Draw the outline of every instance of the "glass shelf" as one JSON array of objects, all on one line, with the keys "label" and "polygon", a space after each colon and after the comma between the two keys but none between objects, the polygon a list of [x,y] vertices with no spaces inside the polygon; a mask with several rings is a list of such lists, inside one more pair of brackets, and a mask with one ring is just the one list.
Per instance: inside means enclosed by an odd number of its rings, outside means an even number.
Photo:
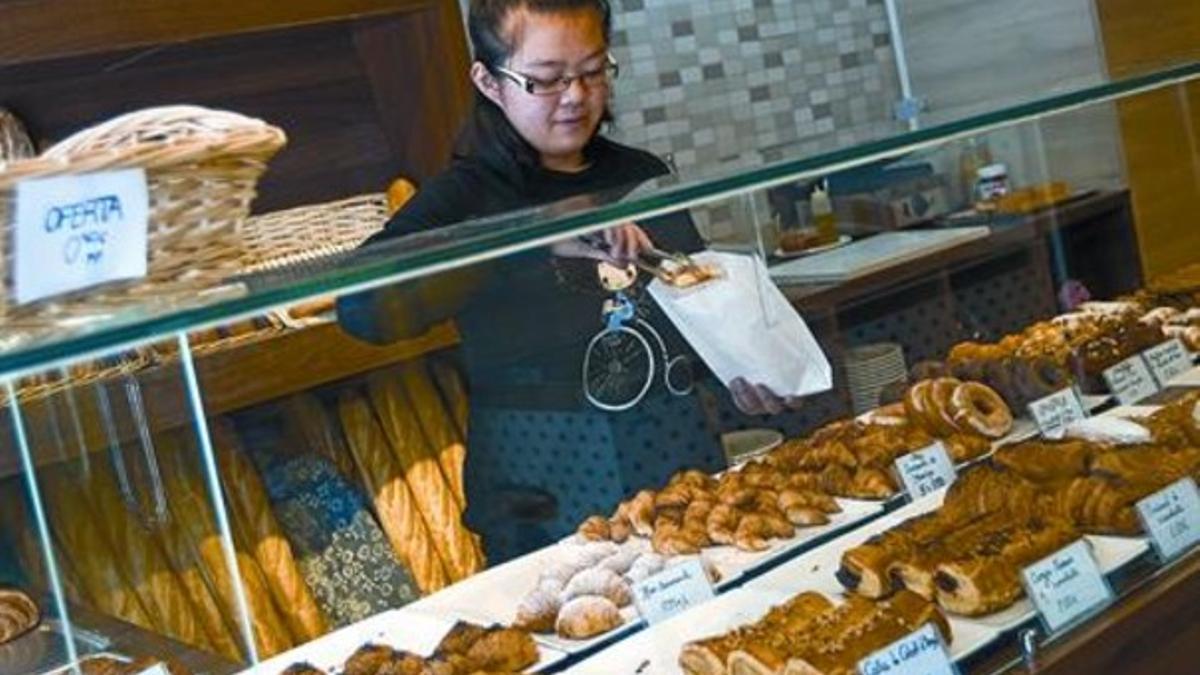
[{"label": "glass shelf", "polygon": [[488,219],[467,222],[361,250],[242,279],[198,296],[194,304],[185,307],[144,304],[57,331],[47,338],[11,345],[0,354],[0,376],[16,377],[91,356],[99,356],[160,337],[253,316],[315,296],[356,291],[412,279],[541,246],[565,237],[579,235],[625,221],[642,219],[900,155],[980,133],[1200,79],[1200,61],[1150,74],[1085,88],[932,127],[809,157],[793,157],[744,169],[716,169],[709,175],[669,177],[642,186],[630,193],[591,195]]}]

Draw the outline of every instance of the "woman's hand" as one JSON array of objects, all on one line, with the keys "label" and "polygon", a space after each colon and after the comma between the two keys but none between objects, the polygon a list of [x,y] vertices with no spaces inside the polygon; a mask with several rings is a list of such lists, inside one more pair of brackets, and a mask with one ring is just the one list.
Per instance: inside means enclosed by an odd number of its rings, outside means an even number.
[{"label": "woman's hand", "polygon": [[560,257],[592,259],[611,263],[622,267],[636,259],[642,252],[653,248],[653,244],[646,232],[639,226],[633,223],[625,223],[589,237],[574,238],[558,242],[551,247],[554,254]]},{"label": "woman's hand", "polygon": [[729,388],[736,406],[745,414],[752,415],[778,414],[787,410],[798,410],[802,405],[802,397],[781,397],[765,385],[753,384],[742,378],[737,378],[729,383]]}]

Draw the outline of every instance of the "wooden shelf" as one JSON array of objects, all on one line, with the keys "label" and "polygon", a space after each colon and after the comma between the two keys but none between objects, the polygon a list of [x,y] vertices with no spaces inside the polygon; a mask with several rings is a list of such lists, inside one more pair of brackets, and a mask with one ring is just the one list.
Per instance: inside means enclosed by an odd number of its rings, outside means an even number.
[{"label": "wooden shelf", "polygon": [[[330,323],[250,341],[196,358],[195,365],[207,416],[222,414],[343,379],[456,345],[460,339],[453,323],[440,324],[419,338],[381,347],[369,345],[346,335],[336,324]],[[138,428],[130,412],[124,388],[124,379],[119,377],[84,387],[77,387],[21,406],[26,432],[38,467],[77,457],[80,444],[69,412],[73,404],[78,413],[83,446],[90,452],[100,451],[108,446],[96,387],[104,386],[119,440],[125,442],[137,439]],[[185,390],[180,362],[174,362],[148,368],[136,374],[151,431],[176,428],[191,424],[193,419]],[[3,415],[0,430],[0,477],[15,475],[22,470],[10,415]],[[52,430],[57,426],[61,443],[55,439]]]}]

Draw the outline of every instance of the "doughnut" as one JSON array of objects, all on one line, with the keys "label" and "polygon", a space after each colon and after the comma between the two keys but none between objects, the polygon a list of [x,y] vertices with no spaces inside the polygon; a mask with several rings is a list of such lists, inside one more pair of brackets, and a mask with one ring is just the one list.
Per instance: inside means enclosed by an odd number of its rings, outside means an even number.
[{"label": "doughnut", "polygon": [[930,405],[926,413],[931,425],[931,429],[943,436],[949,436],[959,431],[960,427],[956,421],[952,406],[952,398],[959,386],[963,384],[960,380],[953,378],[937,378],[931,386],[928,394]]},{"label": "doughnut", "polygon": [[979,342],[967,341],[956,344],[951,348],[947,357],[948,362],[954,363],[965,360],[978,359],[980,350],[983,345]]},{"label": "doughnut", "polygon": [[998,393],[1010,407],[1019,407],[1026,402],[1018,386],[1016,372],[1021,362],[1012,358],[1005,359],[988,362],[985,366],[983,376],[977,380]]},{"label": "doughnut", "polygon": [[1027,402],[1038,399],[1065,388],[1071,385],[1072,381],[1066,369],[1060,366],[1051,359],[1044,357],[1020,362],[1016,371],[1017,387]]},{"label": "doughnut", "polygon": [[986,360],[976,359],[968,359],[955,363],[947,374],[964,381],[982,381],[985,376],[986,369],[989,364],[998,362],[998,359],[990,359]]},{"label": "doughnut", "polygon": [[950,406],[955,423],[965,430],[969,430],[989,438],[1001,438],[1011,430],[1013,419],[1010,409],[995,391],[979,383],[960,383],[952,393]]},{"label": "doughnut", "polygon": [[911,386],[905,396],[903,403],[909,420],[922,427],[927,427],[926,417],[928,405],[927,393],[932,384],[933,380],[922,380]]}]

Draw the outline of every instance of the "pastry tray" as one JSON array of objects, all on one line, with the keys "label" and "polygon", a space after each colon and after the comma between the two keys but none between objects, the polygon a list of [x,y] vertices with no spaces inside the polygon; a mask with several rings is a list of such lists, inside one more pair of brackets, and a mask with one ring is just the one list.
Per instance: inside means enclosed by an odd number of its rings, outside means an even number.
[{"label": "pastry tray", "polygon": [[[536,585],[541,572],[555,561],[555,545],[550,546],[481,573],[416,602],[410,607],[436,615],[492,623],[512,624],[519,601]],[[875,517],[885,509],[884,502],[846,499],[837,499],[843,512],[830,515],[830,523],[822,526],[801,528],[793,538],[775,541],[767,550],[752,553],[725,546],[705,548],[701,556],[715,566],[721,578],[717,585],[718,591],[729,587],[746,575],[782,557],[788,556]],[[623,625],[588,640],[571,640],[552,635],[534,635],[539,642],[570,654],[582,653],[634,630],[642,623],[635,606],[622,608]],[[573,545],[576,541],[573,535],[556,546]],[[649,540],[639,539],[637,544],[649,550]]]},{"label": "pastry tray", "polygon": [[[601,674],[646,673],[673,675],[681,672],[676,661],[681,647],[688,641],[707,637],[760,618],[772,607],[804,591],[818,591],[835,600],[846,592],[835,577],[843,552],[908,519],[934,510],[940,506],[945,494],[944,489],[919,499],[813,550],[711,602],[683,613],[638,634],[576,666],[572,672]],[[953,635],[950,650],[952,658],[959,662],[1000,638],[1005,632],[1034,618],[1036,614],[1028,600],[1023,599],[1005,610],[988,616],[969,618],[947,614]],[[1106,537],[1086,535],[1103,573],[1110,574],[1127,565],[1150,549],[1144,538]]]},{"label": "pastry tray", "polygon": [[[306,662],[328,673],[341,672],[344,662],[363,644],[370,643],[387,645],[395,649],[407,651],[428,657],[455,623],[454,619],[440,617],[406,607],[384,612],[331,633],[294,649],[284,652],[243,671],[241,675],[278,675],[293,663]],[[540,660],[526,672],[536,673],[549,668],[567,658],[564,653],[539,645]]]}]

